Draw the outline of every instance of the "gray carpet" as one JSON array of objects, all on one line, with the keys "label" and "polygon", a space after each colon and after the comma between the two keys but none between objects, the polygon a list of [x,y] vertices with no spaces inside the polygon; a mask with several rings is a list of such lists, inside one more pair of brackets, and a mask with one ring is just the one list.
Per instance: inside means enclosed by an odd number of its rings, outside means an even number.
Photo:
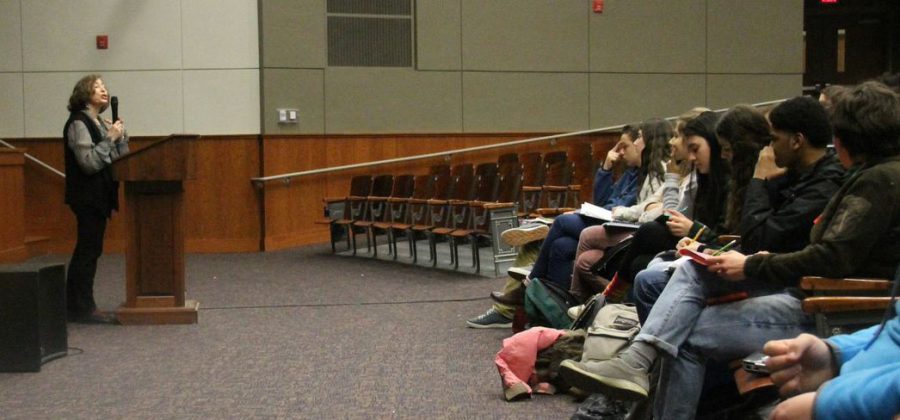
[{"label": "gray carpet", "polygon": [[[270,253],[191,255],[187,258],[187,297],[201,302],[200,324],[187,326],[147,326],[117,327],[69,324],[69,346],[84,350],[70,350],[69,356],[45,364],[40,373],[18,374],[0,373],[0,403],[3,418],[469,418],[569,418],[576,406],[570,396],[537,396],[527,402],[505,403],[493,359],[508,331],[467,329],[464,321],[489,307],[488,292],[501,286],[502,280],[356,257],[333,256],[326,245]],[[112,309],[124,300],[124,259],[120,256],[103,256],[97,277],[96,294],[100,307]],[[48,256],[38,261],[66,261],[66,256]]]}]

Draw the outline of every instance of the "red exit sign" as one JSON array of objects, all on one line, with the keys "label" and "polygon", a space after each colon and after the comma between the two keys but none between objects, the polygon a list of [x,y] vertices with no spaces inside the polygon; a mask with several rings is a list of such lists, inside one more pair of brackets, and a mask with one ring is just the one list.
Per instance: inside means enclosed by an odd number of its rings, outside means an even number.
[{"label": "red exit sign", "polygon": [[820,0],[820,3],[823,4],[835,4],[839,3],[839,0]]}]

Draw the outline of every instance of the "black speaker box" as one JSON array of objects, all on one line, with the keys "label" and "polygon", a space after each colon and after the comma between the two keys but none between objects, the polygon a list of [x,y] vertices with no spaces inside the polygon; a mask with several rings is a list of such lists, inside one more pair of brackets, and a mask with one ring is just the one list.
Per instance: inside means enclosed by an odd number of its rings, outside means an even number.
[{"label": "black speaker box", "polygon": [[21,264],[10,266],[0,266],[0,337],[0,372],[39,372],[42,364],[67,354],[66,303],[65,268],[63,264],[47,265]]}]

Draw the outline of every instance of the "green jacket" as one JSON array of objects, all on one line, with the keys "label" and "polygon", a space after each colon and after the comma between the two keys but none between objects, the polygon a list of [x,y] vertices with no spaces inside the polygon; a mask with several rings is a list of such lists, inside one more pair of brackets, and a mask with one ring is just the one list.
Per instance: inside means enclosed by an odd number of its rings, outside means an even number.
[{"label": "green jacket", "polygon": [[810,245],[799,251],[781,254],[752,255],[746,260],[744,271],[745,277],[788,287],[796,286],[802,276],[818,276],[834,278],[855,277],[891,278],[900,260],[900,155],[865,164],[854,172],[830,201],[810,232]]}]

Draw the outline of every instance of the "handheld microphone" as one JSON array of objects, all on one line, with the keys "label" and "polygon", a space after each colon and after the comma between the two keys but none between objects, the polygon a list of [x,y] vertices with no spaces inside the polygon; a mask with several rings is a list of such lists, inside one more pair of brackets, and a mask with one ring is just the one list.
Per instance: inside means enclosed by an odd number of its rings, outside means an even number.
[{"label": "handheld microphone", "polygon": [[118,99],[116,96],[112,96],[110,102],[112,110],[112,122],[114,123],[119,120],[118,119]]}]

